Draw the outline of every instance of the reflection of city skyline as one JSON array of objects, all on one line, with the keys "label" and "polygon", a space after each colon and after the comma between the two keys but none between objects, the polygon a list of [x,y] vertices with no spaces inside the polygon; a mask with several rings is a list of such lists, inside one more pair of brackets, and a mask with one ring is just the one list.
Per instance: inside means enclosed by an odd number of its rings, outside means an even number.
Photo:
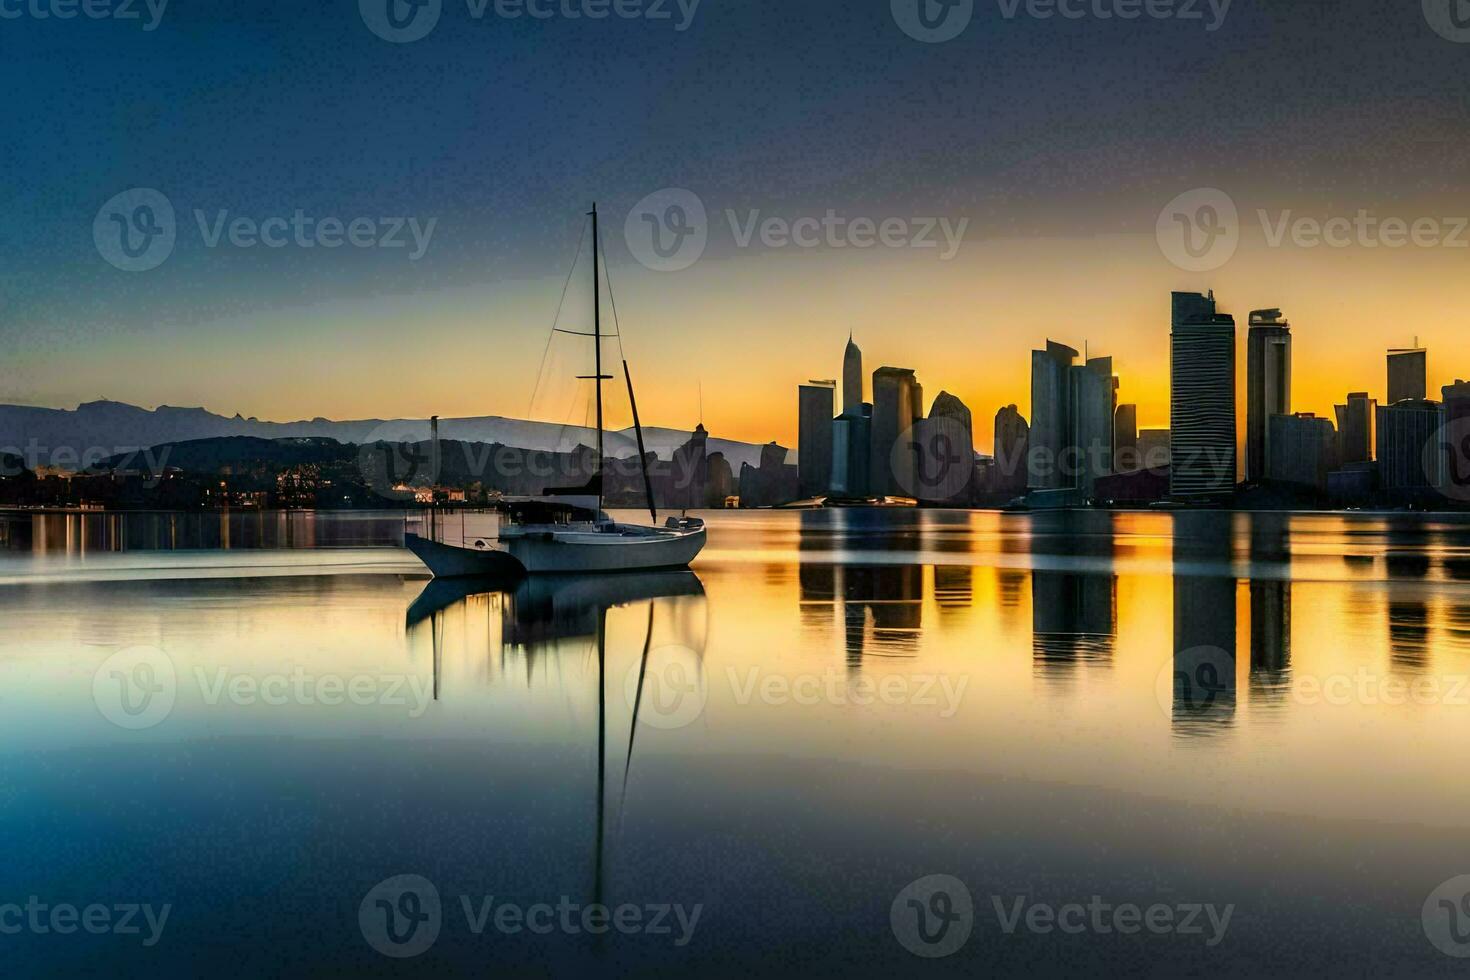
[{"label": "reflection of city skyline", "polygon": [[[1294,678],[1294,600],[1313,578],[1310,568],[1332,581],[1332,561],[1343,562],[1355,600],[1343,609],[1349,631],[1379,632],[1386,651],[1383,670],[1423,672],[1437,643],[1470,652],[1470,599],[1459,598],[1455,587],[1470,576],[1470,527],[1427,525],[1410,517],[1357,528],[1352,533],[1383,542],[1379,555],[1314,555],[1312,542],[1323,530],[1288,513],[1184,512],[1145,520],[1168,522],[1167,532],[1150,540],[1123,530],[1119,522],[1133,519],[1103,512],[1075,511],[1028,515],[994,542],[994,563],[921,563],[924,556],[962,558],[968,536],[925,526],[922,511],[907,518],[912,526],[892,536],[876,536],[862,517],[809,511],[799,567],[801,620],[804,631],[837,632],[851,668],[868,656],[921,656],[925,631],[944,628],[947,615],[965,618],[988,605],[1002,627],[1029,630],[1034,674],[1045,681],[1066,680],[1090,665],[1113,667],[1132,618],[1157,598],[1120,604],[1120,581],[1134,572],[1127,563],[1168,559],[1171,674],[1170,713],[1176,735],[1200,735],[1228,730],[1238,723],[1237,711],[1248,704],[1266,720],[1287,708]],[[888,564],[862,560],[881,552],[893,558]],[[1333,672],[1331,662],[1310,667],[1315,672]],[[1425,581],[1444,583],[1426,591]]]},{"label": "reflection of city skyline", "polygon": [[[1113,543],[1113,515],[1107,512],[1063,511],[1035,515],[1030,528],[1031,555],[1035,564],[1032,574],[1033,663],[1038,674],[1053,678],[1062,677],[1078,664],[1110,662],[1115,649],[1117,630],[1117,576],[1112,571]],[[1084,571],[1058,570],[1045,566],[1058,565],[1083,565]]]},{"label": "reflection of city skyline", "polygon": [[1250,688],[1252,704],[1279,705],[1284,698],[1291,682],[1291,635],[1292,587],[1290,580],[1290,523],[1287,515],[1272,513],[1252,514],[1250,533]]},{"label": "reflection of city skyline", "polygon": [[1174,655],[1173,722],[1176,735],[1206,734],[1229,726],[1234,722],[1237,697],[1236,666],[1236,580],[1231,567],[1234,543],[1232,514],[1202,512],[1176,514],[1173,529],[1173,645]]}]

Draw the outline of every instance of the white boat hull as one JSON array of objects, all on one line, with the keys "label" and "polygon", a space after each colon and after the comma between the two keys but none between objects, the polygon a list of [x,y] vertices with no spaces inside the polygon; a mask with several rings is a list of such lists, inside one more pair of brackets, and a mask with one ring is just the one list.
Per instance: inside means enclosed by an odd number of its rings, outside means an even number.
[{"label": "white boat hull", "polygon": [[405,533],[405,546],[429,568],[436,578],[489,577],[515,579],[525,574],[526,570],[516,559],[505,551],[493,548],[478,549],[442,544],[412,533]]},{"label": "white boat hull", "polygon": [[413,534],[406,535],[406,545],[438,577],[501,575],[516,572],[536,574],[555,573],[604,573],[688,567],[703,547],[707,536],[704,526],[681,531],[632,525],[612,525],[612,530],[570,529],[526,530],[502,537],[495,548],[474,549],[433,542]]}]

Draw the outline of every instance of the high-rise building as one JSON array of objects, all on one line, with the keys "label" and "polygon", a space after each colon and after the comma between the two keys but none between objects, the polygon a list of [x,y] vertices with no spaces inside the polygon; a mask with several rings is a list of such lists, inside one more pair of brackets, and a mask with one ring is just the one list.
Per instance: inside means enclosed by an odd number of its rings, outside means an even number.
[{"label": "high-rise building", "polygon": [[917,465],[924,466],[924,471],[917,474],[915,493],[919,498],[930,502],[967,505],[972,500],[975,487],[976,458],[974,446],[972,413],[962,400],[946,391],[941,391],[930,407],[927,418],[917,421],[913,430],[921,443]]},{"label": "high-rise building", "polygon": [[1415,347],[1407,349],[1390,349],[1387,353],[1387,405],[1391,406],[1400,401],[1408,399],[1423,400],[1427,398],[1427,349]]},{"label": "high-rise building", "polygon": [[736,495],[738,490],[731,465],[722,452],[716,451],[709,454],[707,461],[706,506],[717,509],[726,507],[727,499]]},{"label": "high-rise building", "polygon": [[842,410],[844,414],[859,412],[864,401],[864,382],[862,362],[862,354],[850,335],[844,354],[842,380]]},{"label": "high-rise building", "polygon": [[1070,407],[1071,382],[1069,373],[1077,356],[1077,350],[1048,339],[1045,350],[1033,350],[1031,381],[1032,398],[1028,456],[1028,489],[1058,489],[1072,485],[1063,472],[1062,457],[1070,445],[1069,430],[1072,415]]},{"label": "high-rise building", "polygon": [[910,440],[913,423],[922,415],[922,391],[912,369],[883,366],[873,373],[873,400],[869,457],[869,491],[875,495],[905,496],[914,486],[913,453],[905,451],[894,452],[899,440]]},{"label": "high-rise building", "polygon": [[1442,422],[1440,403],[1421,399],[1411,399],[1376,407],[1376,443],[1380,489],[1394,498],[1410,497],[1440,487],[1442,479],[1440,455],[1431,448],[1439,437]]},{"label": "high-rise building", "polygon": [[1170,476],[1170,496],[1182,498],[1205,498],[1227,495],[1233,491],[1237,466],[1235,385],[1235,326],[1233,316],[1217,313],[1213,295],[1176,292],[1172,296],[1171,367],[1171,420],[1172,462]]},{"label": "high-rise building", "polygon": [[1268,477],[1272,415],[1291,415],[1291,336],[1289,323],[1282,318],[1280,309],[1251,311],[1249,318],[1247,357],[1247,430],[1245,478],[1249,481],[1256,482]]},{"label": "high-rise building", "polygon": [[854,412],[845,412],[833,422],[833,453],[832,480],[829,489],[832,497],[865,498],[870,496],[869,482],[870,476],[869,456],[871,445],[871,405],[863,404]]},{"label": "high-rise building", "polygon": [[1130,472],[1139,469],[1138,453],[1137,406],[1133,404],[1122,404],[1117,407],[1114,417],[1115,468],[1119,472]]},{"label": "high-rise building", "polygon": [[799,495],[802,499],[827,494],[832,482],[833,440],[834,429],[833,414],[836,381],[813,381],[799,387],[799,432],[798,437]]},{"label": "high-rise building", "polygon": [[1443,429],[1439,437],[1442,459],[1440,464],[1441,474],[1440,490],[1447,496],[1461,502],[1470,501],[1470,383],[1457,379],[1454,384],[1442,387],[1443,405]]},{"label": "high-rise building", "polygon": [[1376,411],[1377,403],[1365,392],[1348,393],[1347,404],[1335,406],[1339,440],[1338,455],[1341,466],[1370,462],[1374,459]]},{"label": "high-rise building", "polygon": [[1140,469],[1159,470],[1171,468],[1171,432],[1167,429],[1142,429],[1138,435],[1138,464]]},{"label": "high-rise building", "polygon": [[1308,487],[1323,491],[1327,490],[1328,474],[1337,468],[1337,434],[1331,421],[1307,412],[1292,415],[1274,414],[1269,421],[1269,437],[1270,454],[1266,462],[1264,478],[1276,482]]},{"label": "high-rise building", "polygon": [[1069,371],[1071,420],[1067,443],[1074,459],[1069,465],[1070,486],[1081,490],[1090,495],[1098,478],[1112,473],[1115,459],[1114,422],[1117,403],[1118,379],[1112,374],[1112,357],[1088,358],[1084,365],[1073,365]]},{"label": "high-rise building", "polygon": [[1030,429],[1026,420],[1019,411],[1015,404],[1004,407],[997,412],[994,423],[994,490],[998,493],[1024,494],[1027,486],[1027,461]]}]

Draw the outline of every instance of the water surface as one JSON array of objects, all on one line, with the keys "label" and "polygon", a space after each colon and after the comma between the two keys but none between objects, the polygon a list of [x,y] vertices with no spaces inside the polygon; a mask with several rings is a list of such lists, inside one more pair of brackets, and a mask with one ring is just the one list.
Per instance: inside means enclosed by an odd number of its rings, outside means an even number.
[{"label": "water surface", "polygon": [[[458,589],[436,582],[400,547],[401,519],[379,515],[250,515],[167,537],[168,515],[51,518],[42,543],[0,553],[0,838],[0,902],[171,904],[170,917],[155,946],[127,936],[18,933],[0,939],[21,974],[197,975],[212,971],[354,974],[743,976],[795,972],[827,976],[1074,974],[1108,968],[1153,975],[1298,975],[1332,968],[1426,977],[1460,970],[1425,934],[1453,924],[1429,894],[1469,868],[1463,747],[1470,741],[1470,529],[1460,517],[831,511],[710,514],[710,545],[690,573]],[[559,902],[701,909],[684,945],[679,934],[474,931],[464,912],[488,898],[522,907]],[[1234,906],[1224,935],[1005,929],[995,905],[1085,903]],[[963,881],[974,901],[970,939],[944,959],[915,958],[889,914],[909,883],[937,873]],[[412,959],[383,957],[365,936],[359,910],[376,885],[401,874],[431,881],[442,902],[438,937]]]}]

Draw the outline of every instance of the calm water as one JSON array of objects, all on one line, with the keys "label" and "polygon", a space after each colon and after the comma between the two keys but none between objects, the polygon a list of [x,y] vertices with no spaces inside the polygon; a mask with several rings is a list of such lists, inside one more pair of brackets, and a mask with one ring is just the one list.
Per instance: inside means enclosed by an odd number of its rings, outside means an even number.
[{"label": "calm water", "polygon": [[[1120,969],[1148,975],[1461,974],[1464,962],[1440,950],[1470,950],[1470,887],[1470,814],[1470,522],[1447,518],[1244,515],[846,512],[711,514],[710,545],[690,573],[476,591],[434,584],[395,542],[402,522],[385,516],[255,515],[183,530],[167,516],[57,518],[0,557],[0,931],[23,921],[26,905],[106,907],[109,926],[57,936],[46,911],[0,938],[7,975],[314,974],[753,976],[1068,975]],[[168,919],[119,934],[120,906],[137,903]],[[597,904],[624,911],[621,926],[596,935]],[[1118,908],[1161,909],[1151,930]]]}]

